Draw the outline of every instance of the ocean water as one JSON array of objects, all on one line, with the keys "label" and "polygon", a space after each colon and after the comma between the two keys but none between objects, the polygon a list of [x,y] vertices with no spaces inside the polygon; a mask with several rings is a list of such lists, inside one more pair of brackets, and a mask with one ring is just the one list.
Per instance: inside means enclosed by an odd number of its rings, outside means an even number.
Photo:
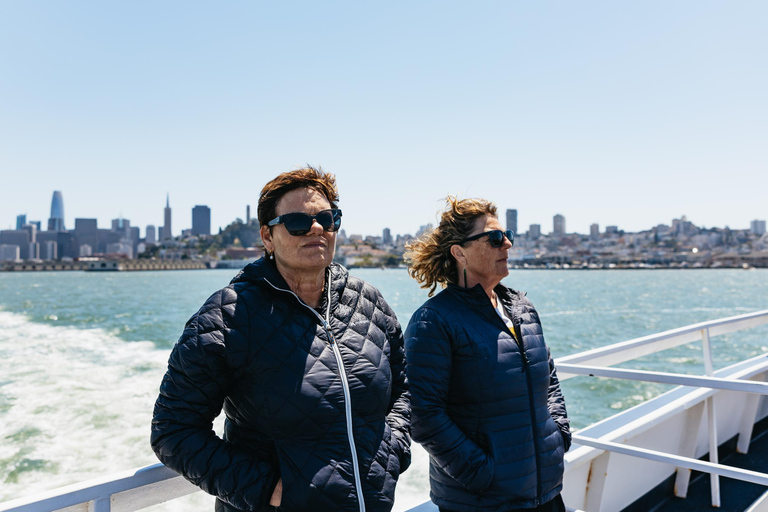
[{"label": "ocean water", "polygon": [[[115,273],[52,272],[32,273],[0,273],[0,502],[5,500],[157,462],[148,444],[152,409],[170,350],[187,320],[211,293],[227,284],[234,270]],[[559,271],[513,270],[504,284],[526,292],[540,313],[547,342],[556,357],[702,321],[768,309],[768,270],[675,270]],[[572,424],[577,429],[646,400],[670,388],[662,385],[576,377],[562,383]],[[404,327],[415,310],[428,296],[402,269],[380,270],[357,270],[352,273],[379,287]],[[712,339],[716,368],[768,351],[768,325]],[[622,366],[688,373],[702,373],[701,344],[692,344],[643,358]],[[415,445],[413,466],[401,477],[394,510],[404,510],[428,499],[427,454]],[[212,498],[202,493],[148,509],[153,511],[212,510]]]}]

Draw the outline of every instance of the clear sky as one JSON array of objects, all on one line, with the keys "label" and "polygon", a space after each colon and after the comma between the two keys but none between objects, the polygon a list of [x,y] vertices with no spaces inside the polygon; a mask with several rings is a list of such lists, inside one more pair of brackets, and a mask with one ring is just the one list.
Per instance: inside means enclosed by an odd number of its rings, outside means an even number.
[{"label": "clear sky", "polygon": [[537,222],[549,233],[555,213],[565,215],[567,231],[587,233],[592,222],[637,232],[685,215],[698,226],[747,228],[751,220],[768,217],[768,1],[533,2],[519,1],[258,2],[0,0],[0,229],[13,228],[18,213],[47,224],[53,190],[62,190],[68,228],[76,217],[97,217],[101,228],[120,215],[138,226],[161,225],[167,192],[170,196],[175,234],[191,225],[191,208],[198,203],[211,206],[214,229],[255,210],[260,187],[277,174],[309,162],[337,175],[346,234],[408,233],[434,220],[446,194],[492,199],[501,209],[518,208],[520,232]]}]

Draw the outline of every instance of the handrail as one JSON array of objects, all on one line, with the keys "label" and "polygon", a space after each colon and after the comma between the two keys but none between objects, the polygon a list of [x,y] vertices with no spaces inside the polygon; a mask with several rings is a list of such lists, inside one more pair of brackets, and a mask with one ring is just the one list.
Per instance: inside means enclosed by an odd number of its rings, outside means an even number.
[{"label": "handrail", "polygon": [[707,388],[768,395],[768,383],[715,377],[708,377],[662,372],[611,368],[572,364],[559,364],[558,370],[562,369],[570,373],[585,376],[621,379],[668,384],[674,384],[683,386]]},{"label": "handrail", "polygon": [[[768,323],[768,309],[756,312],[703,322],[597,348],[561,357],[555,359],[556,366],[559,370],[561,365],[590,363],[594,365],[603,365],[608,366],[621,363],[670,348],[702,340],[702,332],[708,331],[708,336],[713,337]],[[558,376],[561,381],[577,376],[566,371],[558,371]]]},{"label": "handrail", "polygon": [[688,468],[697,471],[709,473],[749,482],[768,487],[768,474],[700,460],[642,448],[634,447],[618,443],[596,439],[575,434],[572,437],[574,443],[620,454],[642,458],[658,462],[667,463],[675,466]]}]

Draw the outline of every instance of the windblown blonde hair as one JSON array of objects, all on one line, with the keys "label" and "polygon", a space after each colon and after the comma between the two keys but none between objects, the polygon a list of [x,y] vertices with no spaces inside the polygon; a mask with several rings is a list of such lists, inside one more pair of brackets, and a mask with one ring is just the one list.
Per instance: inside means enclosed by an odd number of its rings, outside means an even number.
[{"label": "windblown blonde hair", "polygon": [[443,288],[450,284],[457,284],[458,269],[456,261],[450,252],[451,246],[458,244],[472,233],[478,220],[487,216],[497,217],[497,206],[491,202],[481,199],[462,199],[449,195],[446,199],[446,208],[443,212],[438,227],[407,243],[404,259],[408,266],[408,274],[417,281],[422,288],[430,288],[429,296],[433,295],[438,284]]}]

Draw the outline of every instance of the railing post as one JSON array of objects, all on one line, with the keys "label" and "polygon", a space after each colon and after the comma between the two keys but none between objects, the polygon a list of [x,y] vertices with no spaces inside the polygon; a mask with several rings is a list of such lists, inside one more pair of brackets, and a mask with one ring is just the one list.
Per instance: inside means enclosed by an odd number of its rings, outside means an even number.
[{"label": "railing post", "polygon": [[[743,412],[739,432],[737,446],[737,452],[744,454],[748,453],[759,404],[762,395],[750,394],[747,398]],[[767,374],[763,373],[755,376],[752,380],[757,381],[763,381]]]},{"label": "railing post", "polygon": [[88,512],[111,512],[111,501],[110,496],[94,499],[88,503]]},{"label": "railing post", "polygon": [[[719,459],[718,452],[718,447],[717,426],[715,410],[715,394],[707,400],[707,414],[709,434],[709,461],[713,463],[718,463]],[[704,358],[705,374],[710,377],[714,375],[709,329],[701,330],[702,336],[703,354]],[[719,475],[712,473],[710,474],[711,490],[711,501],[713,507],[721,507],[720,498]]]}]

